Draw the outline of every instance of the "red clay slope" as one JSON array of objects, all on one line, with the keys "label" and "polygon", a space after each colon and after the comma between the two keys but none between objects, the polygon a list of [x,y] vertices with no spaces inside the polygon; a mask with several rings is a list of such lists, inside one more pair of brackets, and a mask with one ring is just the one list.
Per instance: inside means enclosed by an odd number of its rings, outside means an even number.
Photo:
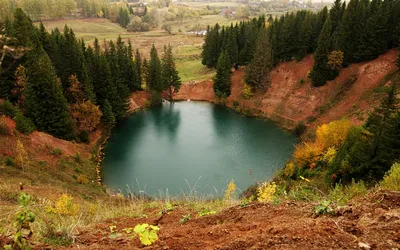
[{"label": "red clay slope", "polygon": [[[382,91],[376,91],[386,83],[385,77],[397,68],[394,63],[397,53],[394,49],[376,59],[371,61],[353,64],[341,70],[339,76],[334,80],[328,82],[325,86],[316,88],[311,86],[307,73],[311,70],[314,58],[310,55],[299,62],[293,61],[280,63],[271,73],[271,87],[264,93],[258,93],[248,101],[242,97],[242,91],[244,75],[244,69],[240,69],[232,74],[232,94],[228,99],[227,105],[232,107],[235,100],[241,105],[251,109],[259,115],[277,122],[282,126],[289,129],[294,128],[300,121],[311,126],[332,121],[344,116],[348,117],[355,124],[362,122],[372,108],[379,100],[382,95]],[[187,99],[216,102],[212,87],[212,80],[191,84],[184,84],[175,96],[175,100],[183,100]]]}]

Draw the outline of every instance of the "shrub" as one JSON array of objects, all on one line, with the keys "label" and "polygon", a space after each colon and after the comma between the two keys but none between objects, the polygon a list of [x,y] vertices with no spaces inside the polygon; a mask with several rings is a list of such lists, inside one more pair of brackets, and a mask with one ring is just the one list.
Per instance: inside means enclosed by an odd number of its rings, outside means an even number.
[{"label": "shrub", "polygon": [[8,126],[6,117],[3,114],[0,118],[0,135],[9,135],[13,134],[10,132],[12,132],[10,127]]},{"label": "shrub", "polygon": [[35,130],[35,126],[33,122],[28,118],[24,116],[21,112],[18,112],[15,119],[16,123],[16,129],[20,131],[25,134],[29,134],[33,132]]},{"label": "shrub", "polygon": [[60,156],[62,154],[62,150],[57,148],[51,150],[51,154],[58,156]]},{"label": "shrub", "polygon": [[57,201],[54,206],[48,206],[47,209],[48,212],[53,213],[60,215],[64,215],[73,216],[77,214],[79,210],[79,205],[74,203],[73,200],[72,196],[71,196],[67,194],[64,194],[60,196],[60,197]]},{"label": "shrub", "polygon": [[300,136],[304,133],[307,128],[307,127],[303,122],[299,122],[301,123],[298,123],[294,129],[294,133],[296,136]]},{"label": "shrub", "polygon": [[0,115],[5,115],[10,117],[13,118],[15,117],[18,111],[18,110],[14,105],[13,107],[12,103],[7,100],[0,104]]},{"label": "shrub", "polygon": [[301,78],[299,82],[302,86],[305,82],[305,81],[302,77],[302,80]]},{"label": "shrub", "polygon": [[89,143],[90,139],[89,141],[89,135],[87,131],[80,131],[77,136],[78,140],[82,143]]},{"label": "shrub", "polygon": [[239,102],[236,100],[234,101],[233,102],[233,108],[236,110],[239,106]]},{"label": "shrub", "polygon": [[387,189],[396,191],[400,191],[400,163],[395,163],[387,173],[384,178],[380,183],[380,187],[384,189]]},{"label": "shrub", "polygon": [[236,186],[233,180],[231,180],[228,184],[227,188],[224,195],[225,200],[230,200],[232,199],[232,195],[233,195],[236,189]]},{"label": "shrub", "polygon": [[257,189],[257,200],[260,202],[268,202],[273,201],[275,192],[276,192],[277,187],[275,183],[273,182],[269,183],[265,182]]},{"label": "shrub", "polygon": [[254,95],[251,88],[248,84],[245,83],[243,87],[242,94],[245,99],[249,99],[254,96]]},{"label": "shrub", "polygon": [[15,164],[13,158],[12,158],[8,156],[6,156],[5,159],[5,165],[8,166],[13,167]]},{"label": "shrub", "polygon": [[80,175],[80,176],[77,177],[77,182],[81,184],[88,184],[89,182],[88,178],[85,177]]}]

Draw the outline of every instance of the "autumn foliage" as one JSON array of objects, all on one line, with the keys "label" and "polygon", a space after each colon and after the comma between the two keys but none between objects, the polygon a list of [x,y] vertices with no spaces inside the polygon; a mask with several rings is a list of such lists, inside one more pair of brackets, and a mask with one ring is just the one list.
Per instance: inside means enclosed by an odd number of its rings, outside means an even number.
[{"label": "autumn foliage", "polygon": [[77,128],[82,131],[91,131],[95,130],[98,125],[99,125],[101,116],[102,114],[98,106],[94,105],[91,101],[87,101],[82,103],[78,103],[70,105],[70,111],[76,123]]},{"label": "autumn foliage", "polygon": [[316,131],[316,136],[315,141],[311,142],[305,142],[296,147],[294,154],[294,163],[299,167],[307,167],[312,168],[318,162],[322,161],[326,163],[331,162],[340,146],[343,144],[351,127],[351,123],[347,120],[337,120],[339,121],[334,121],[328,124],[324,124],[318,127]]}]

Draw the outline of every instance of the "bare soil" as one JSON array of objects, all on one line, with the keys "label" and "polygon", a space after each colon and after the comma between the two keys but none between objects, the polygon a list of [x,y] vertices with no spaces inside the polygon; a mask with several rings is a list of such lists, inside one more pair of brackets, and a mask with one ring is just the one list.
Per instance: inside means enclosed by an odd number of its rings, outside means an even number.
[{"label": "bare soil", "polygon": [[[311,127],[338,119],[345,116],[355,124],[361,124],[382,96],[382,87],[391,81],[384,78],[397,69],[394,63],[397,54],[397,50],[392,50],[376,59],[371,61],[353,64],[346,68],[341,69],[339,76],[334,80],[329,82],[324,86],[316,88],[312,86],[307,75],[313,64],[313,55],[308,56],[299,62],[293,61],[280,63],[271,73],[271,85],[265,93],[255,93],[254,97],[247,100],[243,98],[242,93],[244,82],[244,69],[240,69],[232,74],[232,93],[227,102],[227,106],[233,107],[233,102],[237,101],[242,109],[250,109],[254,115],[266,117],[277,122],[283,127],[292,129],[301,122]],[[211,80],[201,82],[184,84],[175,96],[175,100],[193,100],[217,102],[213,90]]]},{"label": "bare soil", "polygon": [[[106,221],[90,231],[84,231],[77,237],[72,249],[180,249],[217,249],[221,250],[246,249],[363,249],[368,246],[372,249],[400,249],[400,192],[378,191],[358,200],[348,206],[334,209],[335,214],[316,217],[312,211],[316,204],[303,202],[287,201],[283,202],[278,205],[266,204],[256,202],[244,207],[234,206],[218,214],[199,217],[192,213],[192,219],[183,225],[178,222],[182,216],[191,212],[179,207],[159,217],[155,211],[147,218],[122,218]],[[119,233],[125,228],[131,228],[140,223],[158,224],[160,228],[159,239],[151,246],[146,247],[142,246],[138,238],[130,239],[125,236],[114,239],[109,238],[110,233],[109,226],[116,226]]]}]

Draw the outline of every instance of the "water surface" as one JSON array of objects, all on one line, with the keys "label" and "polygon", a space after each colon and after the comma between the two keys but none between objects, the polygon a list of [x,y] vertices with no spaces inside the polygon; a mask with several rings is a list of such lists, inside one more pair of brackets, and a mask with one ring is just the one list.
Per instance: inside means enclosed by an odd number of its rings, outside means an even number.
[{"label": "water surface", "polygon": [[175,196],[195,190],[197,195],[210,195],[214,197],[222,194],[228,182],[233,179],[240,190],[244,189],[257,181],[265,181],[272,177],[276,170],[282,168],[294,149],[296,137],[287,132],[280,129],[271,122],[260,119],[246,117],[226,108],[203,102],[179,102],[167,103],[162,106],[139,112],[134,115],[114,129],[105,149],[105,157],[102,168],[103,181],[108,187],[125,193],[130,192],[136,193],[143,192],[149,195],[160,197],[166,195]]}]

